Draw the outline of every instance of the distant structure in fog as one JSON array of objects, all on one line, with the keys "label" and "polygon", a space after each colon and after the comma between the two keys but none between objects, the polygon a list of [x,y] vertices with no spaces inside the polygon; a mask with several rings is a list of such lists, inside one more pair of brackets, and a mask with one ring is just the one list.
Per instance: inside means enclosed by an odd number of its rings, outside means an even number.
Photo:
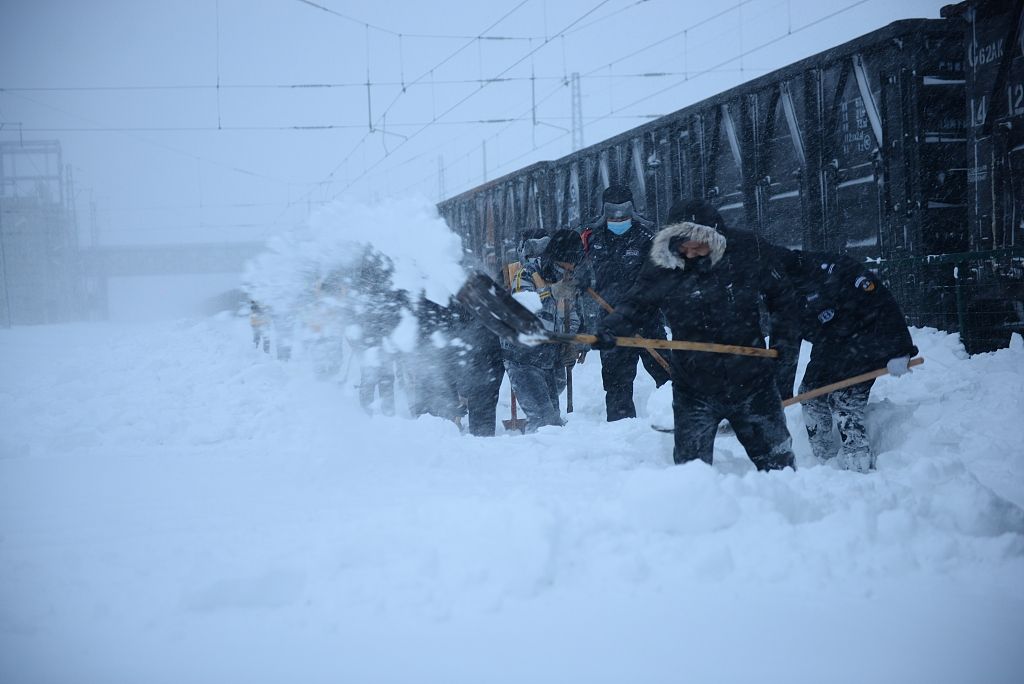
[{"label": "distant structure in fog", "polygon": [[78,235],[71,170],[63,164],[60,143],[55,141],[0,142],[0,325],[46,323],[78,319],[84,310],[88,294],[83,285],[80,269]]},{"label": "distant structure in fog", "polygon": [[264,244],[256,242],[212,243],[145,246],[99,246],[94,232],[91,245],[80,245],[71,169],[63,163],[61,147],[58,141],[0,142],[0,326],[53,323],[92,318],[106,319],[108,310],[108,283],[111,278],[223,273],[241,273],[247,260],[263,250]]}]

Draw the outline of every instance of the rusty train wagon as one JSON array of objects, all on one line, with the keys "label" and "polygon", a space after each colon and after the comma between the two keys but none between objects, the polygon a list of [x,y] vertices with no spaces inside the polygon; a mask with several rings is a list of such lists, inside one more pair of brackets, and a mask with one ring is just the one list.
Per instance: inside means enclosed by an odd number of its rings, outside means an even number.
[{"label": "rusty train wagon", "polygon": [[751,230],[778,244],[793,248],[841,252],[873,262],[898,297],[911,324],[964,330],[969,292],[957,263],[927,257],[967,253],[980,247],[972,237],[968,219],[967,109],[964,49],[965,21],[952,13],[943,19],[900,21],[736,87],[554,161],[536,163],[441,202],[437,207],[452,229],[463,237],[467,250],[492,267],[513,258],[518,237],[526,231],[582,228],[599,214],[601,191],[611,182],[626,182],[633,190],[637,211],[660,226],[675,199],[702,197],[713,203],[731,226]]}]

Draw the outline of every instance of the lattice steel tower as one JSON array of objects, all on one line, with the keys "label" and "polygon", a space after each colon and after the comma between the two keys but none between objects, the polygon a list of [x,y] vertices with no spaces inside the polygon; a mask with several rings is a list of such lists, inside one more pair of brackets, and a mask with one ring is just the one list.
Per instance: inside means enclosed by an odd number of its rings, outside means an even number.
[{"label": "lattice steel tower", "polygon": [[571,76],[571,104],[572,110],[571,114],[572,126],[572,151],[581,149],[584,145],[583,134],[583,125],[581,105],[580,77],[578,72],[573,72]]}]

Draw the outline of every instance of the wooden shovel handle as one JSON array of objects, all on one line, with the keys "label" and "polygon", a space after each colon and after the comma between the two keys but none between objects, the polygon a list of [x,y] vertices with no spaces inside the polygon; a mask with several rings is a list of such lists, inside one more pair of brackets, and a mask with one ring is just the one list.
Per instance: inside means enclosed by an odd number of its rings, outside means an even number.
[{"label": "wooden shovel handle", "polygon": [[[792,397],[783,401],[783,406],[785,407],[824,395],[840,389],[854,385],[888,374],[887,368],[879,369],[848,378]],[[909,360],[908,367],[914,367],[924,363],[924,359],[920,357]]]},{"label": "wooden shovel handle", "polygon": [[[612,313],[614,309],[611,305],[592,288],[588,287],[586,291],[606,312]],[[646,350],[663,369],[671,373],[668,362],[656,351],[653,348],[647,347]]]},{"label": "wooden shovel handle", "polygon": [[[667,349],[676,350],[699,351],[771,358],[777,358],[778,352],[773,349],[740,346],[675,340],[652,339],[636,337],[617,337],[616,342],[619,346],[638,347],[649,349]],[[597,337],[593,335],[575,335],[574,341],[579,343],[592,345],[597,341]]]},{"label": "wooden shovel handle", "polygon": [[[572,364],[565,366],[566,380],[566,412],[571,414],[574,410],[573,399],[573,387]],[[570,313],[570,302],[566,300],[562,302],[563,330],[565,333],[569,333],[571,328]]]}]

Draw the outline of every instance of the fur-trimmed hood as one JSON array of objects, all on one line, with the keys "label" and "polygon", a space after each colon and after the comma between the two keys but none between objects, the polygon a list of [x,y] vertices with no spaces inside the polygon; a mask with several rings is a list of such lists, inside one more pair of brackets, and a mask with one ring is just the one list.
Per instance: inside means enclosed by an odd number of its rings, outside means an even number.
[{"label": "fur-trimmed hood", "polygon": [[671,243],[676,238],[699,241],[707,244],[711,247],[710,256],[712,267],[718,263],[724,254],[727,242],[725,236],[711,227],[689,222],[681,222],[667,226],[658,232],[653,240],[650,252],[650,259],[653,264],[662,268],[685,270],[686,262],[676,251],[671,249]]}]

